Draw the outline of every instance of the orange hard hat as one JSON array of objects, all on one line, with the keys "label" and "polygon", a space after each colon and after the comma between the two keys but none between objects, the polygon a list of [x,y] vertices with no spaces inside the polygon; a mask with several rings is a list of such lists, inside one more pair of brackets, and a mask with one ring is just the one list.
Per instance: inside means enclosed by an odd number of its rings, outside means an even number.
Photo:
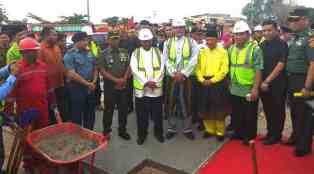
[{"label": "orange hard hat", "polygon": [[19,43],[19,48],[21,51],[28,50],[39,50],[40,48],[40,46],[38,42],[34,39],[30,37],[29,37],[22,39]]}]

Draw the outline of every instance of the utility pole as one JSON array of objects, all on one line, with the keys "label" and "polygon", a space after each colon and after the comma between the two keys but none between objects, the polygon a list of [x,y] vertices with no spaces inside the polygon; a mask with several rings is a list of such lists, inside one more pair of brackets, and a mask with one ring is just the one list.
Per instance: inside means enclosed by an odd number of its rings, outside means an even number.
[{"label": "utility pole", "polygon": [[87,0],[87,16],[88,20],[87,18],[88,22],[90,22],[90,5],[89,0]]}]

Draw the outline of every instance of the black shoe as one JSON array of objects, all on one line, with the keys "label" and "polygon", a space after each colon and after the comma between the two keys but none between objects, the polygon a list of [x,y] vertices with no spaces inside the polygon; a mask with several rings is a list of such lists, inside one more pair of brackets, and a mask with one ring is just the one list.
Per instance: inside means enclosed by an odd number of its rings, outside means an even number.
[{"label": "black shoe", "polygon": [[194,140],[195,138],[194,134],[192,133],[194,132],[187,132],[189,133],[184,133],[185,137],[186,137],[190,140]]},{"label": "black shoe", "polygon": [[166,137],[166,139],[170,140],[171,139],[178,133],[172,132],[167,132]]},{"label": "black shoe", "polygon": [[210,133],[206,132],[204,132],[203,137],[205,139],[210,138],[212,135]]},{"label": "black shoe", "polygon": [[282,144],[284,144],[288,146],[294,146],[295,144],[295,139],[292,137],[290,137],[287,141]]},{"label": "black shoe", "polygon": [[216,138],[218,142],[223,142],[225,138],[224,136],[217,136]]},{"label": "black shoe", "polygon": [[131,136],[126,132],[121,132],[118,134],[122,139],[126,140],[130,140],[131,138]]},{"label": "black shoe", "polygon": [[164,136],[161,136],[155,135],[156,140],[160,142],[160,143],[164,143]]},{"label": "black shoe", "polygon": [[242,140],[243,138],[241,136],[234,132],[234,133],[231,134],[229,138],[232,140]]},{"label": "black shoe", "polygon": [[200,123],[198,127],[197,126],[198,131],[204,131],[205,129],[204,125],[202,124],[204,123]]},{"label": "black shoe", "polygon": [[250,145],[250,140],[252,140],[248,138],[244,138],[242,141],[243,146],[244,145],[248,145],[246,146]]},{"label": "black shoe", "polygon": [[139,145],[143,145],[146,139],[146,137],[139,137],[137,140],[137,144]]},{"label": "black shoe", "polygon": [[271,145],[279,143],[281,141],[280,138],[270,137],[266,139],[263,141],[264,146],[265,145]]},{"label": "black shoe", "polygon": [[233,128],[231,124],[229,124],[226,129],[228,131],[233,131]]},{"label": "black shoe", "polygon": [[307,155],[311,154],[311,151],[299,150],[295,150],[294,152],[294,156],[299,157],[303,157]]}]

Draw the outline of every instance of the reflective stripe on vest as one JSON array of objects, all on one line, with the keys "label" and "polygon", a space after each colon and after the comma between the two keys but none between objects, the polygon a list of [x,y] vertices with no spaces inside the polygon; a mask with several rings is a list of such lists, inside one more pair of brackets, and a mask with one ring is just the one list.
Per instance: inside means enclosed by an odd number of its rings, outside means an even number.
[{"label": "reflective stripe on vest", "polygon": [[238,50],[234,44],[231,48],[230,58],[231,60],[230,71],[231,79],[237,81],[239,84],[244,85],[251,85],[254,83],[255,71],[253,67],[253,58],[254,50],[256,46],[254,43],[249,43],[246,47],[240,50]]},{"label": "reflective stripe on vest", "polygon": [[[178,38],[176,37],[174,37],[169,39],[168,48],[168,53],[169,59],[170,59],[172,64],[175,66],[176,62],[177,54],[177,42]],[[183,66],[185,67],[189,62],[191,54],[191,41],[188,37],[184,37],[184,41],[183,45],[182,50]]]},{"label": "reflective stripe on vest", "polygon": [[[152,48],[152,58],[153,76],[154,78],[160,75],[161,73],[160,68],[161,70],[161,56],[159,50],[156,48]],[[145,78],[147,77],[147,73],[145,68],[143,55],[141,53],[140,48],[136,49],[135,51],[138,64],[138,71],[141,73],[143,73]],[[133,84],[135,89],[142,90],[144,89],[144,85],[139,82],[135,77],[133,80]]]}]

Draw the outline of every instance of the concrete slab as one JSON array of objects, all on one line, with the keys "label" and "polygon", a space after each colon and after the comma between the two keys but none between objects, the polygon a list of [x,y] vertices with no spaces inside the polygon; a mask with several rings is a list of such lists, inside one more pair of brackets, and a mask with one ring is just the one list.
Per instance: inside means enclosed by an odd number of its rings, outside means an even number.
[{"label": "concrete slab", "polygon": [[[149,159],[174,168],[185,171],[189,173],[194,173],[201,163],[208,159],[208,157],[222,145],[222,143],[218,143],[215,138],[206,140],[202,138],[202,134],[196,131],[195,131],[197,138],[193,141],[188,140],[184,136],[179,134],[173,139],[162,144],[155,140],[153,133],[153,124],[150,124],[150,128],[148,137],[144,145],[140,146],[135,143],[137,138],[136,133],[137,130],[135,113],[131,113],[129,116],[127,128],[132,137],[131,141],[126,141],[117,136],[117,113],[115,113],[112,129],[113,131],[108,148],[104,151],[97,153],[95,163],[97,167],[105,170],[114,174],[125,174],[145,159]],[[102,132],[102,114],[97,111],[95,131]]]}]

